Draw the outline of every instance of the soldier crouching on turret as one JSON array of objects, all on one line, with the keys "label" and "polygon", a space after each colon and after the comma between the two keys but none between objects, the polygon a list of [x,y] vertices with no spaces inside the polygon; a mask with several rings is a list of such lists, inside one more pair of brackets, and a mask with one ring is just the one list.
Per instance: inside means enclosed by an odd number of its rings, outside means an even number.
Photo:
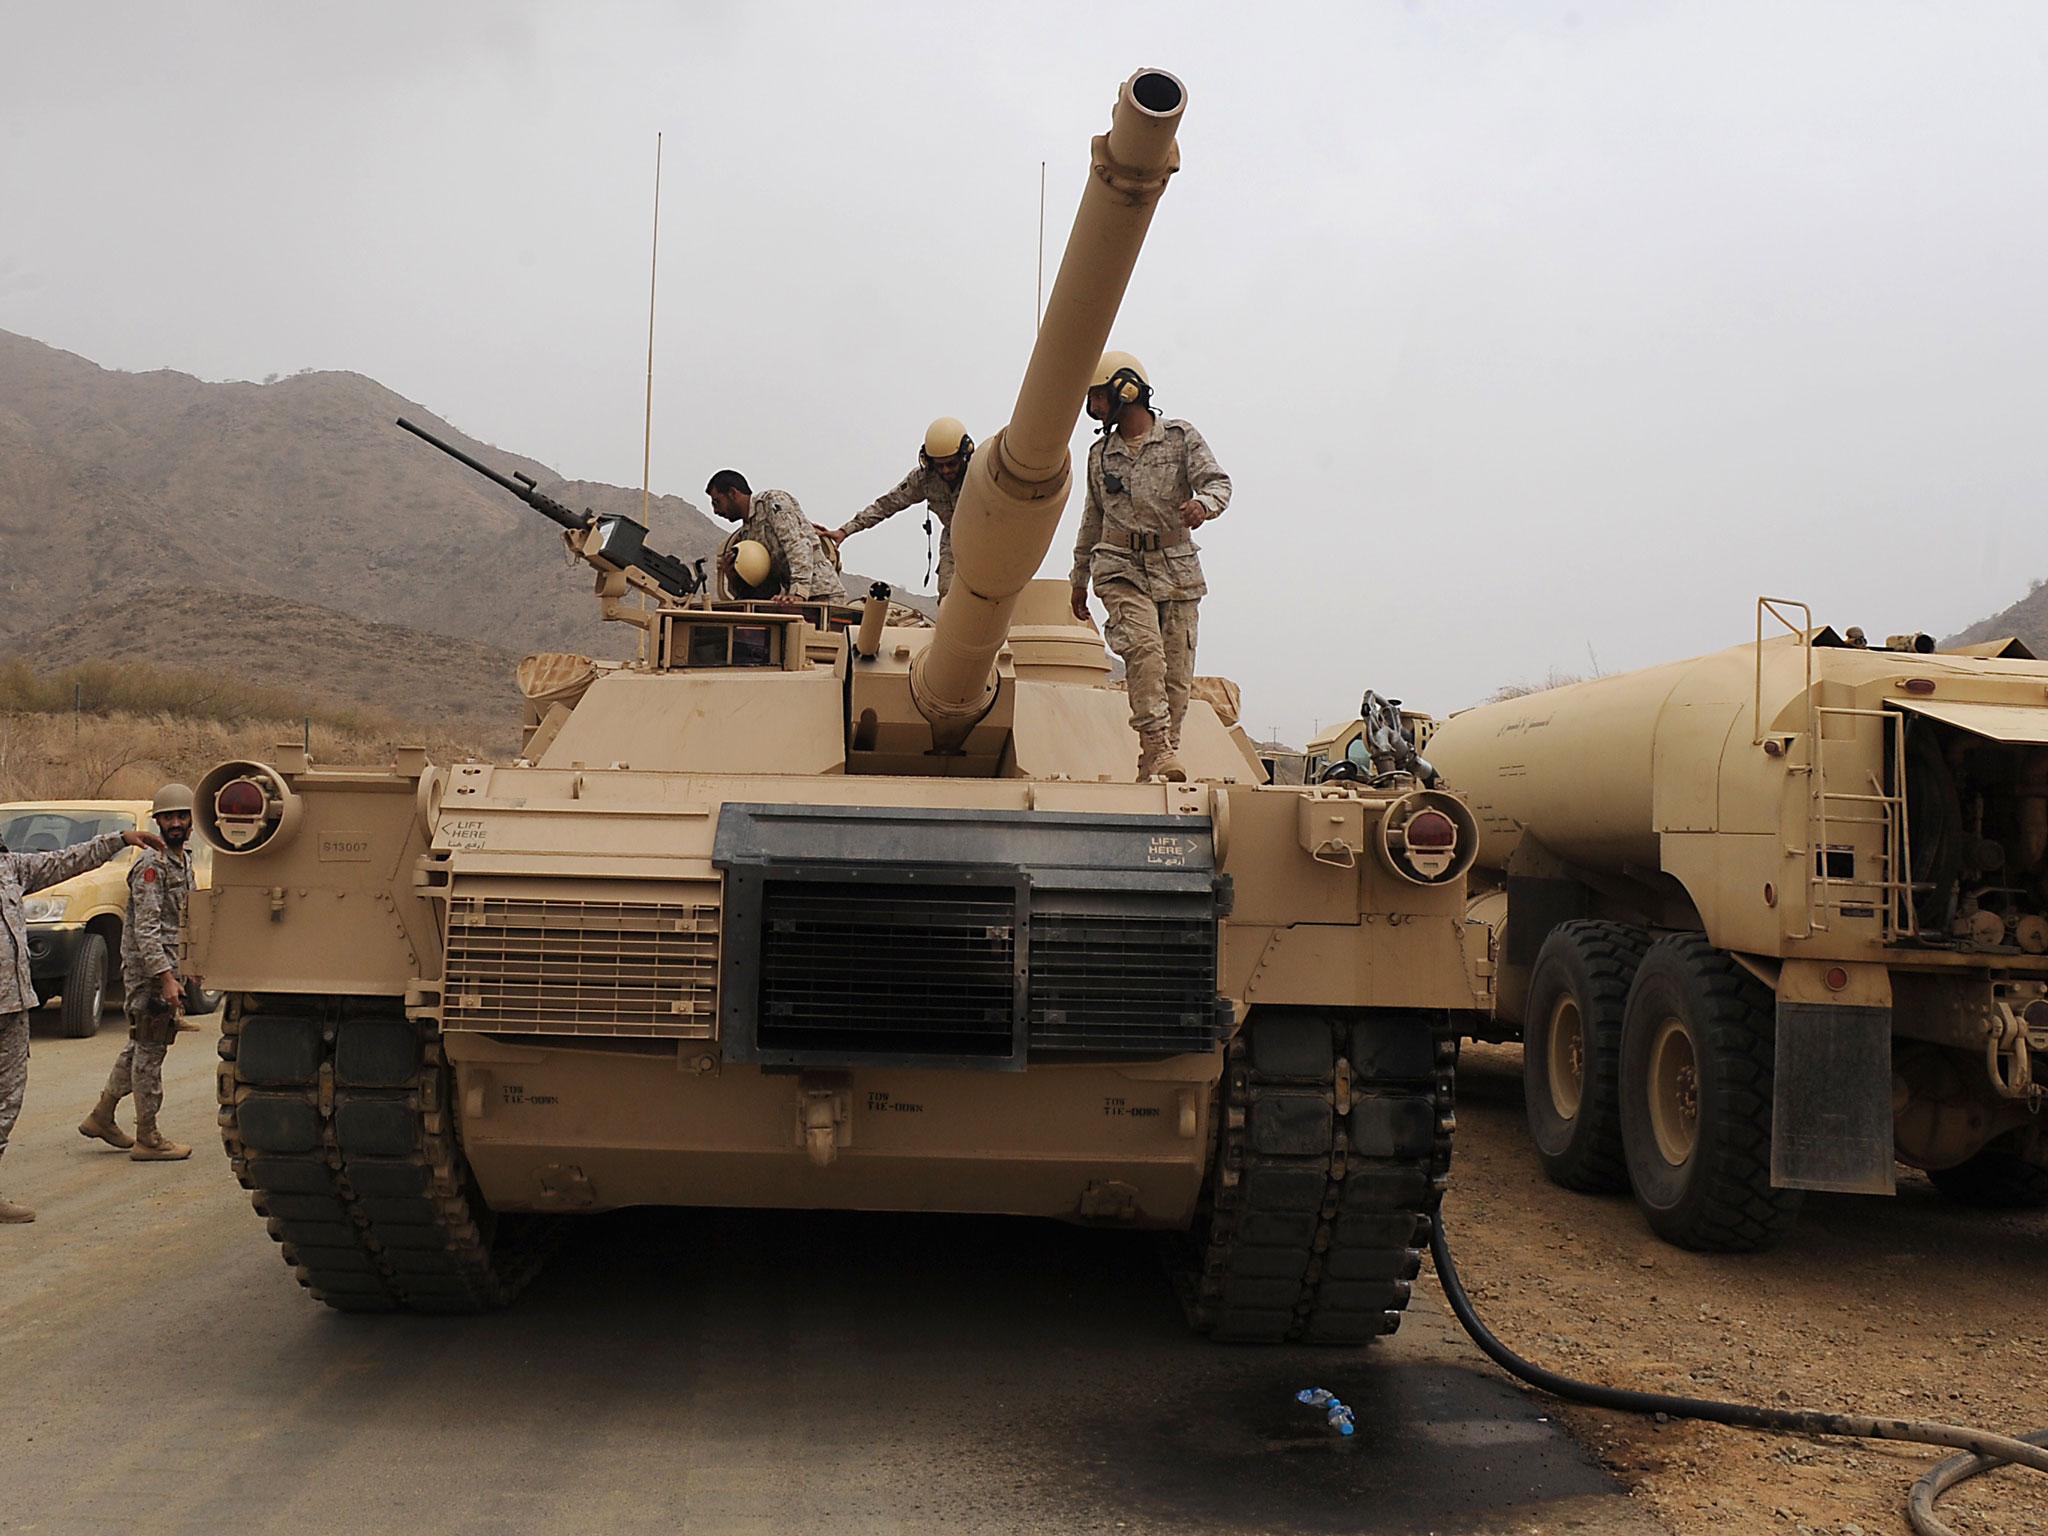
[{"label": "soldier crouching on turret", "polygon": [[942,600],[950,588],[954,567],[951,539],[951,523],[961,486],[975,446],[964,425],[957,418],[943,417],[929,424],[917,464],[896,487],[882,495],[838,529],[825,532],[837,545],[849,536],[875,526],[902,509],[922,501],[928,507],[926,530],[929,535],[932,517],[941,525],[937,569],[937,594]]},{"label": "soldier crouching on turret", "polygon": [[1187,421],[1160,418],[1150,407],[1151,387],[1142,364],[1125,352],[1104,353],[1087,396],[1087,411],[1104,426],[1088,457],[1086,503],[1071,576],[1073,613],[1086,622],[1089,579],[1107,609],[1105,640],[1125,664],[1133,727],[1141,738],[1137,777],[1184,781],[1187,774],[1176,756],[1194,674],[1198,602],[1207,590],[1191,530],[1223,514],[1233,489],[1201,434]]},{"label": "soldier crouching on turret", "polygon": [[[156,1123],[163,1099],[162,1068],[166,1052],[175,1040],[185,997],[177,969],[191,886],[191,861],[185,847],[193,825],[193,791],[174,782],[159,789],[151,809],[164,843],[143,855],[129,871],[130,910],[122,935],[122,966],[131,1039],[118,1058],[98,1102],[79,1127],[80,1134],[127,1150],[136,1161],[178,1160],[190,1157],[192,1148],[161,1136]],[[134,1092],[137,1130],[132,1139],[120,1131],[113,1118],[120,1099]]]},{"label": "soldier crouching on turret", "polygon": [[[769,552],[775,596],[803,602],[846,602],[845,588],[823,544],[823,535],[805,518],[795,498],[784,490],[767,490],[753,494],[745,477],[734,469],[722,469],[705,486],[713,513],[729,522],[739,523],[741,539],[758,542]],[[733,554],[722,557],[728,579],[732,576]]]}]

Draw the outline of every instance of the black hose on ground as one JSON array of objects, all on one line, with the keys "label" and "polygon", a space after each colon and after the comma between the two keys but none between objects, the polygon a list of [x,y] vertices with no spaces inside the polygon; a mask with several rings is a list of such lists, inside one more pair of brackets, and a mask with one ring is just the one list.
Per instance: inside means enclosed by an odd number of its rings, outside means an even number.
[{"label": "black hose on ground", "polygon": [[1439,1210],[1432,1224],[1431,1252],[1440,1284],[1455,1316],[1480,1349],[1505,1371],[1556,1397],[1614,1411],[1701,1420],[1734,1427],[1787,1433],[1899,1441],[1957,1448],[1963,1453],[1943,1461],[1914,1483],[1908,1502],[1908,1517],[1919,1536],[1956,1536],[1934,1513],[1934,1500],[1960,1482],[2002,1465],[2023,1465],[2048,1473],[2048,1428],[2017,1439],[1972,1428],[1936,1422],[1760,1406],[1627,1389],[1582,1382],[1530,1362],[1503,1345],[1478,1316],[1459,1278]]}]

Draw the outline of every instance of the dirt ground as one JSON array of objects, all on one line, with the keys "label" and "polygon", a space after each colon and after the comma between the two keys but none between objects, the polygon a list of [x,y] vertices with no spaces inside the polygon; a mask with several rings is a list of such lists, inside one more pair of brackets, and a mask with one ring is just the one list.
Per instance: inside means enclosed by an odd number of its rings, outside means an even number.
[{"label": "dirt ground", "polygon": [[[1971,1211],[1945,1202],[1922,1177],[1903,1170],[1896,1198],[1810,1195],[1792,1234],[1772,1253],[1736,1257],[1693,1255],[1655,1240],[1629,1198],[1574,1195],[1545,1181],[1523,1126],[1519,1046],[1468,1045],[1460,1063],[1457,1153],[1445,1217],[1461,1273],[1481,1313],[1506,1342],[1533,1360],[1585,1380],[1691,1395],[1962,1422],[2018,1435],[2048,1425],[2048,1212],[2011,1215]],[[1565,1422],[1679,1536],[1713,1532],[1907,1533],[1903,1508],[1910,1483],[1945,1452],[1869,1442],[1804,1440],[1567,1408]],[[2048,1531],[2048,1478],[2007,1469],[1975,1480],[1943,1498],[1938,1509],[1958,1532],[2002,1536]]]}]

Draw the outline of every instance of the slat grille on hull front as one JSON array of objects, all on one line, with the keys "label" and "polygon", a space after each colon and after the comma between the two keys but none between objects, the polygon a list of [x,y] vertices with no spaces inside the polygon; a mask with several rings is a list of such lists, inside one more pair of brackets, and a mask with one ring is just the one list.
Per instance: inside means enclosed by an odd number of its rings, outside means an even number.
[{"label": "slat grille on hull front", "polygon": [[1017,894],[1006,888],[770,879],[764,888],[757,1040],[762,1051],[1003,1058],[1013,1054],[1018,961]]},{"label": "slat grille on hull front", "polygon": [[1034,912],[1031,919],[1030,1018],[1029,1044],[1033,1053],[1079,1052],[1150,1056],[1212,1050],[1217,1042],[1216,925],[1208,907],[1183,915],[1131,913]]},{"label": "slat grille on hull front", "polygon": [[716,904],[521,898],[461,894],[458,889],[449,902],[443,1022],[448,1029],[517,1033],[708,1039],[716,1034],[720,910]]}]

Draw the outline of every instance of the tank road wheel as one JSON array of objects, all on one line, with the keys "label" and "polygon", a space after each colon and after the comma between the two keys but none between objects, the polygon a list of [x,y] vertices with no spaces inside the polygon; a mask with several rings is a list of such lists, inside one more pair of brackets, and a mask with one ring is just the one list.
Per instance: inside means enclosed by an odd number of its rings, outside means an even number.
[{"label": "tank road wheel", "polygon": [[449,1073],[433,1025],[406,1020],[395,1000],[374,998],[233,998],[223,1021],[218,1081],[221,1131],[231,1164],[300,1283],[330,1307],[350,1311],[476,1312],[506,1304],[541,1263],[546,1229],[538,1218],[496,1215],[482,1202],[454,1136]]},{"label": "tank road wheel", "polygon": [[1195,1232],[1194,1264],[1185,1278],[1191,1323],[1219,1341],[1359,1343],[1396,1329],[1419,1267],[1429,1222],[1449,1175],[1456,1040],[1447,1014],[1377,1010],[1272,1009],[1255,1012],[1228,1048],[1208,1206]]},{"label": "tank road wheel", "polygon": [[1670,935],[1649,946],[1629,994],[1623,1025],[1620,1060],[1622,1137],[1628,1171],[1638,1203],[1657,1235],[1681,1247],[1703,1251],[1742,1252],[1765,1249],[1790,1228],[1798,1210],[1799,1192],[1771,1187],[1770,1154],[1774,1049],[1771,996],[1747,971],[1696,934]]},{"label": "tank road wheel", "polygon": [[1547,935],[1532,972],[1523,1030],[1525,1111],[1531,1135],[1546,1175],[1557,1185],[1583,1192],[1616,1192],[1629,1187],[1620,1129],[1619,1086],[1622,1026],[1629,988],[1650,940],[1642,930],[1621,923],[1572,920]]},{"label": "tank road wheel", "polygon": [[62,1035],[69,1038],[89,1038],[97,1034],[105,1003],[108,949],[104,935],[86,932],[68,970],[61,999],[60,1026]]},{"label": "tank road wheel", "polygon": [[1975,1155],[1950,1168],[1928,1171],[1928,1177],[1942,1195],[1961,1204],[1989,1209],[2024,1210],[2048,1207],[2048,1143],[2038,1123],[1996,1137]]}]

